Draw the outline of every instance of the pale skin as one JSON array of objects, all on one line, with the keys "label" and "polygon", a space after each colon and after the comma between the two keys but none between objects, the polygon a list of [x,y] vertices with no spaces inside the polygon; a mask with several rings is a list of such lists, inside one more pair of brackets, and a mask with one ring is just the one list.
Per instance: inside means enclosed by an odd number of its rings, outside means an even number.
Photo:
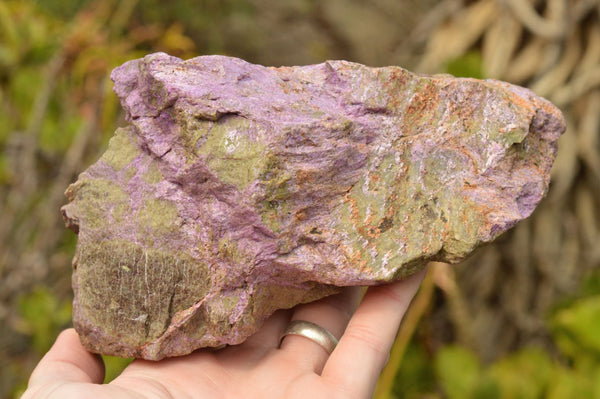
[{"label": "pale skin", "polygon": [[[403,281],[370,288],[360,302],[360,289],[352,288],[334,296],[289,310],[276,312],[257,333],[242,344],[215,351],[199,350],[187,356],[154,362],[139,360],[134,361],[111,383],[103,385],[104,369],[101,359],[85,350],[73,329],[63,331],[33,372],[23,399],[43,398],[50,399],[91,398],[95,399],[172,398],[311,398],[346,399],[370,398],[378,377],[385,364],[401,321],[424,276],[422,271]],[[330,356],[320,345],[304,337],[293,335],[286,336],[279,347],[279,336],[290,321],[295,319],[311,321],[327,329],[341,340]]]}]

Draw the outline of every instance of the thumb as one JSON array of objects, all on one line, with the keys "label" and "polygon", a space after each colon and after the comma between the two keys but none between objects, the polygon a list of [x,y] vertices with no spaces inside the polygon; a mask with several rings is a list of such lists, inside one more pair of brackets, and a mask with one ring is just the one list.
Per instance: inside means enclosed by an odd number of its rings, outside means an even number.
[{"label": "thumb", "polygon": [[100,357],[89,353],[81,344],[77,334],[74,329],[67,329],[60,334],[52,347],[35,368],[30,378],[28,388],[30,389],[38,386],[50,384],[55,385],[74,382],[87,383],[102,383],[104,376],[104,366]]}]

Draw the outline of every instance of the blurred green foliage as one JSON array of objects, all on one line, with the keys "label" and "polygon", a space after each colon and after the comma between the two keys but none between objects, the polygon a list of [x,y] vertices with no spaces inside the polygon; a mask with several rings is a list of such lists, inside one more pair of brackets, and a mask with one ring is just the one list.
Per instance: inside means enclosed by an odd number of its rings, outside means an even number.
[{"label": "blurred green foliage", "polygon": [[70,301],[59,301],[47,288],[41,287],[26,295],[19,300],[19,312],[20,316],[19,323],[20,330],[31,337],[33,348],[40,353],[45,353],[50,347],[54,341],[57,331],[60,331],[70,324],[72,312],[72,307]]},{"label": "blurred green foliage", "polygon": [[[59,332],[70,325],[72,314],[72,306],[70,301],[60,299],[45,287],[37,287],[36,289],[22,296],[18,299],[18,316],[15,322],[15,329],[30,338],[32,352],[38,354],[39,357],[49,350]],[[21,380],[16,381],[12,389],[14,397],[19,397],[26,388],[27,375],[21,375]],[[3,370],[4,372],[18,375],[22,373],[26,373],[30,370],[23,370],[21,364],[9,364],[10,370]]]},{"label": "blurred green foliage", "polygon": [[483,61],[481,53],[478,51],[470,51],[462,56],[452,60],[447,63],[445,72],[458,77],[468,77],[480,79],[484,78],[485,74],[483,70]]},{"label": "blurred green foliage", "polygon": [[[391,397],[410,399],[417,398],[480,399],[512,399],[573,398],[592,399],[600,397],[600,316],[600,297],[597,290],[591,290],[587,295],[579,296],[566,301],[549,315],[547,323],[552,335],[556,348],[528,347],[520,349],[487,365],[482,364],[474,353],[468,349],[457,345],[445,345],[434,353],[428,353],[419,344],[418,337],[410,344],[397,376]],[[586,284],[596,285],[598,277],[598,272],[588,278]]]},{"label": "blurred green foliage", "polygon": [[[166,21],[144,24],[138,0],[105,0],[83,1],[46,0],[42,1],[0,1],[0,144],[0,296],[0,397],[18,397],[23,390],[33,366],[49,348],[60,331],[71,324],[70,260],[74,253],[76,235],[64,228],[59,210],[65,200],[63,192],[81,171],[98,157],[115,128],[122,123],[122,112],[109,79],[111,69],[128,60],[158,50],[185,57],[192,56],[196,44],[185,34],[182,24]],[[125,365],[124,360],[107,358],[107,379],[113,379]]]},{"label": "blurred green foliage", "polygon": [[115,379],[122,372],[124,368],[128,366],[133,360],[132,358],[121,358],[112,356],[102,355],[102,359],[104,363],[105,367],[105,374],[104,383],[108,383]]},{"label": "blurred green foliage", "polygon": [[423,347],[417,340],[413,340],[407,347],[402,363],[397,372],[394,385],[391,387],[387,387],[388,392],[388,397],[396,397],[406,399],[415,399],[422,398],[424,393],[431,392],[437,382],[434,368],[432,366],[432,360]]}]

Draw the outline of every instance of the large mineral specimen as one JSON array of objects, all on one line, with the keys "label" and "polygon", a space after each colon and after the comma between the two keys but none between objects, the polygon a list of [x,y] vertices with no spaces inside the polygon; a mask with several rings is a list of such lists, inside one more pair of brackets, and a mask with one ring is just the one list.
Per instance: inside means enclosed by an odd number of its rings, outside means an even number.
[{"label": "large mineral specimen", "polygon": [[243,342],[272,312],[334,293],[342,286],[379,284],[403,278],[422,268],[428,260],[458,262],[480,244],[490,241],[522,219],[528,217],[547,191],[557,140],[566,127],[558,108],[525,89],[494,80],[457,79],[448,75],[421,76],[397,67],[371,68],[351,62],[331,61],[312,66],[268,68],[225,56],[204,56],[185,61],[159,53],[126,63],[113,71],[112,78],[130,124],[117,130],[105,154],[66,190],[70,203],[63,208],[64,220],[79,236],[73,276],[75,325],[85,346],[94,352],[153,359],[186,354],[198,348]]}]

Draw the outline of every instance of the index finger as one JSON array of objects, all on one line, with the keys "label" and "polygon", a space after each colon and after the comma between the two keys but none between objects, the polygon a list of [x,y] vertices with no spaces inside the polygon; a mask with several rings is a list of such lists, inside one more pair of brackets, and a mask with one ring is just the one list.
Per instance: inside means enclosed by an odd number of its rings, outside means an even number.
[{"label": "index finger", "polygon": [[423,270],[404,280],[391,284],[369,288],[363,300],[348,325],[337,346],[324,367],[322,377],[334,384],[343,387],[343,391],[356,393],[358,397],[370,397],[373,391],[378,378],[386,362],[402,319],[419,286],[427,270]]}]

